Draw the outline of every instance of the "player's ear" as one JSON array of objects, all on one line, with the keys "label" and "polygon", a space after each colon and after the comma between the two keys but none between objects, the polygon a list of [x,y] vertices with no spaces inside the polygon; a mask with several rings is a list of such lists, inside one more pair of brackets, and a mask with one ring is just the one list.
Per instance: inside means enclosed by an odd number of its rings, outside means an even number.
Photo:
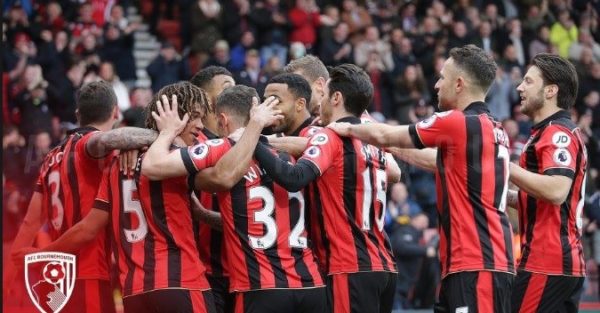
[{"label": "player's ear", "polygon": [[296,112],[300,112],[305,109],[307,109],[307,102],[305,98],[298,98],[295,102],[295,110]]},{"label": "player's ear", "polygon": [[455,82],[455,92],[458,93],[459,93],[464,89],[466,80],[465,82],[465,80],[464,77],[460,76],[458,76]]},{"label": "player's ear", "polygon": [[554,97],[557,96],[557,95],[559,88],[558,86],[554,84],[551,84],[544,87],[544,94],[546,99],[549,99]]},{"label": "player's ear", "polygon": [[115,107],[113,109],[113,117],[116,121],[117,120],[119,119],[119,115],[120,111],[118,106],[116,104]]}]

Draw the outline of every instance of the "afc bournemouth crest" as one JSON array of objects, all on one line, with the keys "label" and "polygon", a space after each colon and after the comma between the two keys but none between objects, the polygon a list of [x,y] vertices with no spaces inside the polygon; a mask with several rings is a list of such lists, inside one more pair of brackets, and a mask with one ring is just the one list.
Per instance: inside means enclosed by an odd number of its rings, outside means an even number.
[{"label": "afc bournemouth crest", "polygon": [[76,257],[71,254],[56,252],[44,252],[25,255],[25,281],[28,293],[32,301],[41,313],[57,313],[61,311],[72,294],[75,282],[76,274]]}]

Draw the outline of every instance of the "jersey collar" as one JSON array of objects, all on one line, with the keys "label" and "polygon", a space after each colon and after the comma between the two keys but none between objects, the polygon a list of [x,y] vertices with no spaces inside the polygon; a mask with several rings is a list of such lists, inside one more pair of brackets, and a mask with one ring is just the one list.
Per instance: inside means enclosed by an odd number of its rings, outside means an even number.
[{"label": "jersey collar", "polygon": [[360,124],[362,123],[360,118],[353,116],[348,116],[337,120],[336,122],[347,122],[351,124]]},{"label": "jersey collar", "polygon": [[67,135],[71,135],[77,133],[81,133],[83,134],[94,131],[98,131],[99,129],[96,128],[91,126],[85,126],[77,128],[67,131],[66,133]]},{"label": "jersey collar", "polygon": [[467,106],[464,110],[465,115],[474,114],[478,115],[481,114],[489,114],[490,112],[487,106],[484,102],[480,101],[475,101],[477,102],[473,102]]},{"label": "jersey collar", "polygon": [[537,130],[542,128],[549,124],[552,121],[565,118],[570,120],[571,116],[570,113],[564,110],[559,110],[559,111],[555,113],[538,123],[532,127],[533,130]]},{"label": "jersey collar", "polygon": [[300,136],[300,132],[305,128],[311,125],[314,119],[311,117],[307,119],[296,129],[296,130],[292,132],[290,136]]}]

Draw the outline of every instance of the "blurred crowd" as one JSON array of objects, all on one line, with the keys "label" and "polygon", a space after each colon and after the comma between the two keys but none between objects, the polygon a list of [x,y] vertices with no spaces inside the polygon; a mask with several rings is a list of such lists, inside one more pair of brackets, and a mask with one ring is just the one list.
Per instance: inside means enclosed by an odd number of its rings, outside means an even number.
[{"label": "blurred crowd", "polygon": [[[84,83],[102,79],[111,83],[117,95],[124,125],[143,126],[143,111],[154,93],[167,84],[190,78],[197,70],[209,65],[221,65],[234,73],[236,82],[256,88],[261,95],[269,78],[278,73],[288,61],[309,54],[317,55],[327,66],[353,62],[367,70],[375,87],[374,100],[369,110],[377,120],[392,124],[415,123],[435,113],[437,101],[434,83],[450,48],[471,43],[481,47],[495,57],[499,66],[496,78],[486,100],[492,114],[502,121],[510,137],[512,160],[518,159],[532,124],[519,110],[520,97],[516,89],[532,57],[541,52],[555,53],[572,60],[578,72],[580,89],[571,116],[584,132],[590,163],[585,211],[587,219],[586,238],[598,238],[590,244],[588,256],[600,264],[600,221],[600,151],[600,1],[570,0],[415,0],[184,0],[172,1],[148,0],[56,0],[4,0],[2,66],[4,243],[12,240],[23,216],[41,162],[48,151],[60,141],[66,131],[76,126],[75,93]],[[436,291],[431,282],[438,279],[434,174],[403,164],[403,180],[389,187],[386,227],[393,243],[402,278],[396,307],[429,307]],[[134,33],[140,30],[142,24],[148,25],[149,32],[161,41],[158,54],[145,68],[151,83],[147,88],[139,82],[134,53]],[[133,7],[143,16],[142,23],[130,22],[127,12]],[[174,25],[175,32],[166,31],[168,25]]]}]

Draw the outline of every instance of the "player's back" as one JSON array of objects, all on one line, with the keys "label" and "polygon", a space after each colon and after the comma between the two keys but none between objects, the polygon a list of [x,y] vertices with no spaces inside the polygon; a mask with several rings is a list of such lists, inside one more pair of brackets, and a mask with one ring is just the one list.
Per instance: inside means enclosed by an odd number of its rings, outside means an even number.
[{"label": "player's back", "polygon": [[[227,247],[227,256],[232,266],[229,270],[231,277],[230,291],[244,291],[264,289],[275,289],[310,288],[324,286],[323,280],[319,272],[314,255],[309,245],[305,228],[305,202],[302,192],[291,193],[272,181],[254,159],[246,174],[230,191],[218,193],[224,227],[224,233]],[[210,141],[210,158],[218,159],[232,147],[230,141],[214,140]],[[286,153],[279,156],[293,163],[293,161]]]},{"label": "player's back", "polygon": [[[318,246],[323,246],[318,251],[326,255],[318,255],[319,259],[323,258],[327,264],[328,274],[368,271],[396,271],[389,240],[383,229],[385,212],[387,179],[386,170],[386,160],[384,151],[354,138],[342,138],[329,129],[322,129],[310,139],[309,146],[302,159],[311,160],[321,171],[321,176],[318,180],[313,199],[317,208],[320,238],[315,238]],[[361,122],[359,118],[348,118],[348,122],[357,124]]]},{"label": "player's back", "polygon": [[437,113],[430,118],[411,127],[410,131],[417,148],[430,147],[438,147],[436,179],[440,235],[440,256],[443,277],[453,272],[487,270],[509,272],[514,272],[514,264],[512,252],[512,230],[505,211],[508,186],[508,138],[501,124],[490,116],[485,103],[475,102],[462,111],[457,110]]},{"label": "player's back", "polygon": [[[207,290],[209,286],[204,274],[205,269],[199,258],[196,248],[197,222],[193,220],[190,203],[190,195],[186,177],[180,177],[159,181],[152,181],[140,173],[140,166],[136,169],[134,177],[126,177],[120,172],[118,161],[116,158],[111,164],[110,171],[104,176],[94,207],[111,211],[111,225],[116,258],[119,268],[119,275],[124,297],[158,289],[169,288]],[[143,154],[138,163],[142,164]]]},{"label": "player's back", "polygon": [[[88,214],[92,207],[100,182],[100,178],[110,156],[98,159],[90,156],[86,150],[86,144],[97,129],[90,127],[85,127],[72,130],[59,146],[50,151],[43,164],[36,188],[42,193],[44,210],[48,217],[50,235],[53,240],[59,237]],[[83,247],[77,254],[77,279],[96,279],[109,280],[108,268],[110,261],[107,249],[107,233],[102,231],[93,242]]]}]

